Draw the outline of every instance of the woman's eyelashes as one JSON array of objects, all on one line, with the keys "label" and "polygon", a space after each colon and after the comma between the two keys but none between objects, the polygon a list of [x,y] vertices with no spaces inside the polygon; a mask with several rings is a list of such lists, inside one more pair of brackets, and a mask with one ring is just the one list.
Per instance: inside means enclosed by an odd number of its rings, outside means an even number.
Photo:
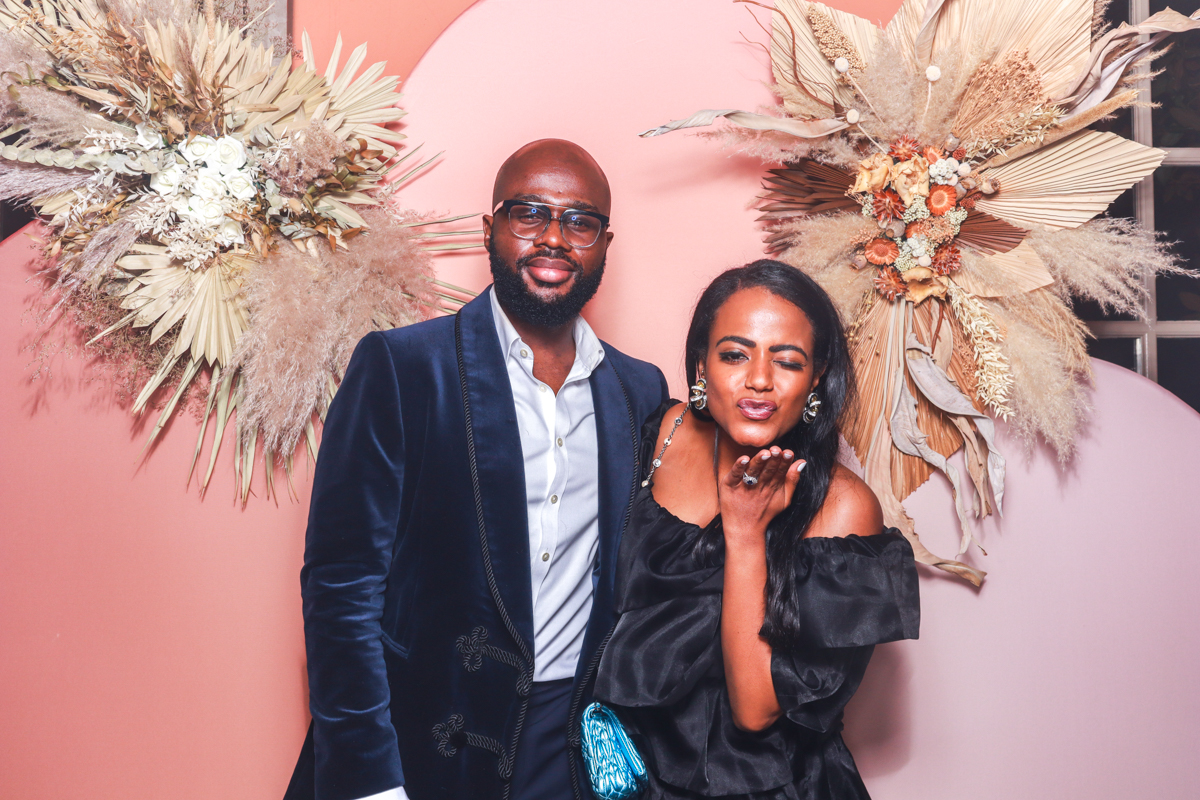
[{"label": "woman's eyelashes", "polygon": [[[742,363],[748,360],[748,356],[743,352],[739,350],[727,350],[719,353],[719,358],[723,363],[732,364]],[[773,363],[789,371],[799,372],[807,368],[807,363],[802,361],[797,361],[785,359],[775,359]]]},{"label": "woman's eyelashes", "polygon": [[746,354],[738,350],[721,351],[718,356],[723,363],[739,363],[748,359],[747,358]]}]

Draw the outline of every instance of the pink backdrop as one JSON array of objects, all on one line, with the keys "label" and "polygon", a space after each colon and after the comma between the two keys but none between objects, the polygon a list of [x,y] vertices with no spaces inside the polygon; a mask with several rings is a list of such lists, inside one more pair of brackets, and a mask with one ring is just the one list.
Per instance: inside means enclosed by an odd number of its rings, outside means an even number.
[{"label": "pink backdrop", "polygon": [[[91,798],[279,798],[307,723],[298,581],[309,476],[301,468],[297,502],[234,504],[227,452],[206,501],[183,485],[196,427],[190,418],[179,419],[147,462],[138,462],[144,434],[99,386],[85,383],[80,361],[60,358],[51,377],[29,381],[33,325],[22,319],[33,293],[24,264],[27,243],[16,236],[0,247],[0,407],[7,423],[0,458],[0,798],[24,800]],[[1200,737],[1200,635],[1193,620],[1200,549],[1186,499],[1199,479],[1200,417],[1154,384],[1107,364],[1097,364],[1096,417],[1072,466],[1063,472],[1040,450],[1023,460],[1019,444],[1004,436],[1010,466],[1006,519],[984,535],[990,556],[974,559],[992,574],[982,592],[930,573],[923,580],[922,640],[880,648],[847,720],[847,737],[876,799],[1086,797],[1096,800],[1193,795],[1200,775],[1193,752]],[[605,284],[587,315],[602,337],[661,366],[680,395],[682,334],[693,298],[712,275],[761,253],[748,203],[757,191],[760,165],[691,135],[639,141],[635,132],[702,107],[753,107],[767,101],[765,56],[739,38],[763,39],[743,7],[720,0],[485,0],[461,16],[424,56],[407,83],[408,133],[447,153],[443,162],[402,195],[414,207],[463,213],[485,209],[495,168],[510,151],[531,138],[553,135],[580,141],[605,165],[613,185],[615,238]],[[401,65],[466,3],[408,4],[347,0],[332,6],[296,0],[296,28],[312,27],[318,51],[327,54],[338,24],[351,45],[387,27],[390,41],[374,43],[369,55]],[[933,480],[908,502],[928,542],[951,549],[955,527],[947,489]],[[443,258],[442,277],[477,289],[486,284],[486,260],[472,253]],[[544,88],[528,97],[510,89],[505,75],[532,64],[543,68]],[[890,17],[896,0],[844,0],[837,5],[875,19]]]}]

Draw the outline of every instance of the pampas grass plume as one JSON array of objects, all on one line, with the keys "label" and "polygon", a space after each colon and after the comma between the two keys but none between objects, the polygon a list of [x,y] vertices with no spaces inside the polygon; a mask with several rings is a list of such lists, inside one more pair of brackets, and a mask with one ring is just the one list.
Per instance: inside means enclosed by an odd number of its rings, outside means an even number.
[{"label": "pampas grass plume", "polygon": [[1029,244],[1043,260],[1061,294],[1096,301],[1103,309],[1145,316],[1142,301],[1146,293],[1145,283],[1150,276],[1157,274],[1187,274],[1160,234],[1144,230],[1130,219],[1100,217],[1072,230],[1033,230],[1028,237]]},{"label": "pampas grass plume", "polygon": [[35,198],[51,196],[83,187],[96,176],[88,170],[69,170],[46,166],[39,164],[5,160],[0,162],[0,200],[19,202],[25,202]]},{"label": "pampas grass plume", "polygon": [[291,455],[314,416],[323,417],[332,396],[331,380],[341,377],[358,340],[371,331],[406,325],[424,318],[429,297],[430,259],[412,233],[385,210],[376,209],[363,213],[371,227],[347,250],[313,256],[285,242],[257,269],[248,275],[245,293],[252,324],[241,339],[231,367],[241,367],[245,383],[239,410],[239,428],[244,442],[250,443],[252,432],[257,431],[265,452],[280,456]]}]

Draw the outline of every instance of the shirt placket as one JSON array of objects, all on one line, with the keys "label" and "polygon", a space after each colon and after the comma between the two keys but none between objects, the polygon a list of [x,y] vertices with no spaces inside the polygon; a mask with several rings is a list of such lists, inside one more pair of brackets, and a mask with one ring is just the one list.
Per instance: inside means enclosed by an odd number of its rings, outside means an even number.
[{"label": "shirt placket", "polygon": [[[545,457],[544,472],[546,488],[539,515],[539,543],[532,554],[533,602],[537,603],[541,588],[547,576],[557,548],[558,516],[558,505],[562,493],[560,484],[562,471],[558,467],[557,447],[552,441]],[[533,354],[519,341],[523,353],[522,364],[529,378],[536,387],[536,405],[542,425],[541,435],[555,438],[555,424],[557,400],[555,393],[545,384],[533,376]]]}]

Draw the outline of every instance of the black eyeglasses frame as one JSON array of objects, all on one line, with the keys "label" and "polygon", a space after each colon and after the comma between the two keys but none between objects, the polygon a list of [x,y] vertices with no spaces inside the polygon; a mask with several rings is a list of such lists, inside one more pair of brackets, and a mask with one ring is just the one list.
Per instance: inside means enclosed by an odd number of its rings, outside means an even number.
[{"label": "black eyeglasses frame", "polygon": [[[571,212],[593,218],[601,222],[601,227],[594,242],[588,245],[581,245],[571,244],[572,247],[583,249],[589,248],[595,245],[609,225],[610,217],[595,211],[540,202],[516,199],[509,199],[500,202],[492,211],[493,215],[499,210],[503,210],[510,221],[510,229],[514,236],[527,240],[532,240],[544,235],[554,221],[558,221],[561,229],[562,215]],[[513,206],[522,205],[547,210],[548,216],[547,223],[539,233],[533,236],[523,236],[512,229],[510,212]],[[549,209],[561,209],[560,214],[556,217]]]}]

